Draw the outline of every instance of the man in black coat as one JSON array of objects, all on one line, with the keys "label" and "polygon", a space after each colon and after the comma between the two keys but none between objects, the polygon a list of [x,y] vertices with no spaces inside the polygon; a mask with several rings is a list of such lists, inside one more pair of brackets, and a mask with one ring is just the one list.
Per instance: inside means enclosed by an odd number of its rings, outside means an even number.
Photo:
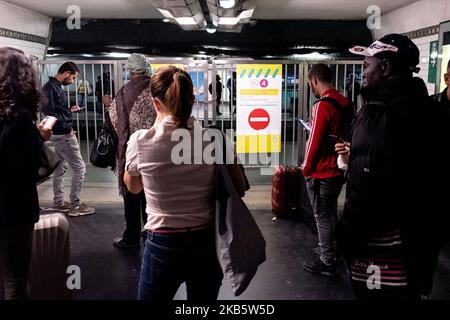
[{"label": "man in black coat", "polygon": [[347,157],[350,149],[345,206],[343,215],[336,229],[336,238],[347,262],[356,296],[360,299],[401,299],[418,300],[424,293],[425,283],[430,282],[430,266],[433,262],[428,253],[435,244],[430,238],[443,232],[439,228],[443,215],[438,207],[446,188],[439,180],[439,176],[448,177],[448,165],[444,166],[445,149],[439,146],[445,124],[441,111],[429,97],[424,81],[411,75],[418,71],[419,51],[416,45],[406,37],[398,34],[389,34],[376,41],[368,48],[357,46],[349,50],[353,53],[365,56],[362,95],[366,104],[361,109],[355,122],[351,146],[337,143],[335,151]]}]

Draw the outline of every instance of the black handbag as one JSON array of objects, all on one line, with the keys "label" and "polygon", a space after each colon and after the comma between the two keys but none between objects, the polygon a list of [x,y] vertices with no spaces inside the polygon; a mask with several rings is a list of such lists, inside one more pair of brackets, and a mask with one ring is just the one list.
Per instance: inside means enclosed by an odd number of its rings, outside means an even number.
[{"label": "black handbag", "polygon": [[40,145],[38,157],[39,155],[40,166],[37,173],[36,180],[36,184],[38,185],[44,182],[50,177],[61,161],[61,159],[50,142],[46,142],[39,138],[39,143]]},{"label": "black handbag", "polygon": [[117,137],[108,114],[107,112],[105,115],[105,121],[103,126],[95,141],[90,154],[90,160],[91,164],[97,167],[104,168],[111,167],[112,170],[114,170],[116,161],[117,145]]}]

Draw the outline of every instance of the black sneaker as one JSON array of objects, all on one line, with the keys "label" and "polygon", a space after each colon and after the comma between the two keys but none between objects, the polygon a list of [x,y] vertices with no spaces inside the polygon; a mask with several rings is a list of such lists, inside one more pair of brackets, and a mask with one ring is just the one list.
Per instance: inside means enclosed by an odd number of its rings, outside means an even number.
[{"label": "black sneaker", "polygon": [[323,275],[331,277],[333,277],[337,275],[337,268],[335,262],[331,265],[327,265],[323,263],[320,259],[317,259],[312,262],[308,262],[303,265],[304,269],[309,272],[311,273]]},{"label": "black sneaker", "polygon": [[135,248],[140,246],[140,244],[139,242],[135,243],[129,243],[125,241],[122,237],[118,237],[120,238],[115,238],[113,242],[114,246],[118,247],[119,248]]}]

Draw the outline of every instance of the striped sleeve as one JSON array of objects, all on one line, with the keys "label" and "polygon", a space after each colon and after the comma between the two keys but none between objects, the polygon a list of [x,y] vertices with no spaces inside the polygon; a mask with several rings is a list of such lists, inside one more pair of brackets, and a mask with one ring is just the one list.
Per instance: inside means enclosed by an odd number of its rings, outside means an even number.
[{"label": "striped sleeve", "polygon": [[311,123],[311,129],[310,136],[307,142],[305,156],[303,164],[303,174],[306,176],[310,176],[316,166],[318,159],[320,159],[320,144],[325,138],[328,128],[329,115],[325,106],[326,102],[321,101],[314,105],[310,123]]}]

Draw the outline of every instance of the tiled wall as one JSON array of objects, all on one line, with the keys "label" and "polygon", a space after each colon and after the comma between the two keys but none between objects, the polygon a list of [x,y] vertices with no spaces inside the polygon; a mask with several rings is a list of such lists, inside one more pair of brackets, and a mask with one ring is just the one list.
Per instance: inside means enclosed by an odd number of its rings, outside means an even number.
[{"label": "tiled wall", "polygon": [[374,37],[378,38],[386,34],[394,32],[399,33],[405,33],[438,25],[442,22],[450,20],[450,0],[420,0],[409,5],[398,9],[389,13],[383,14],[382,11],[381,22],[381,29],[377,30],[374,30]]},{"label": "tiled wall", "polygon": [[[0,0],[0,32],[0,46],[8,46],[15,47],[22,50],[27,54],[43,59],[46,46],[46,39],[48,38],[51,21],[51,18],[36,13],[5,2]],[[1,35],[5,33],[5,37]]]},{"label": "tiled wall", "polygon": [[418,47],[420,51],[420,57],[421,61],[419,66],[421,69],[419,73],[419,77],[421,77],[425,82],[427,86],[428,90],[431,95],[435,93],[435,83],[429,83],[428,80],[429,56],[430,58],[430,42],[438,40],[438,34],[429,36],[420,38],[413,39],[413,41]]},{"label": "tiled wall", "polygon": [[22,50],[28,55],[32,55],[37,57],[42,60],[45,51],[46,45],[41,44],[33,42],[26,41],[20,40],[4,37],[0,37],[0,47],[4,47],[7,46],[17,48]]},{"label": "tiled wall", "polygon": [[431,29],[431,27],[439,26],[440,23],[445,21],[450,20],[450,0],[420,0],[381,16],[381,29],[374,31],[374,38],[379,38],[384,35],[391,33],[397,33],[408,34],[419,48],[421,60],[419,67],[421,68],[419,75],[425,82],[430,94],[435,94],[435,85],[428,82],[428,77],[429,49],[430,42],[438,40],[438,35],[435,30],[426,36],[418,35],[411,37],[410,33],[414,34],[414,31]]}]

